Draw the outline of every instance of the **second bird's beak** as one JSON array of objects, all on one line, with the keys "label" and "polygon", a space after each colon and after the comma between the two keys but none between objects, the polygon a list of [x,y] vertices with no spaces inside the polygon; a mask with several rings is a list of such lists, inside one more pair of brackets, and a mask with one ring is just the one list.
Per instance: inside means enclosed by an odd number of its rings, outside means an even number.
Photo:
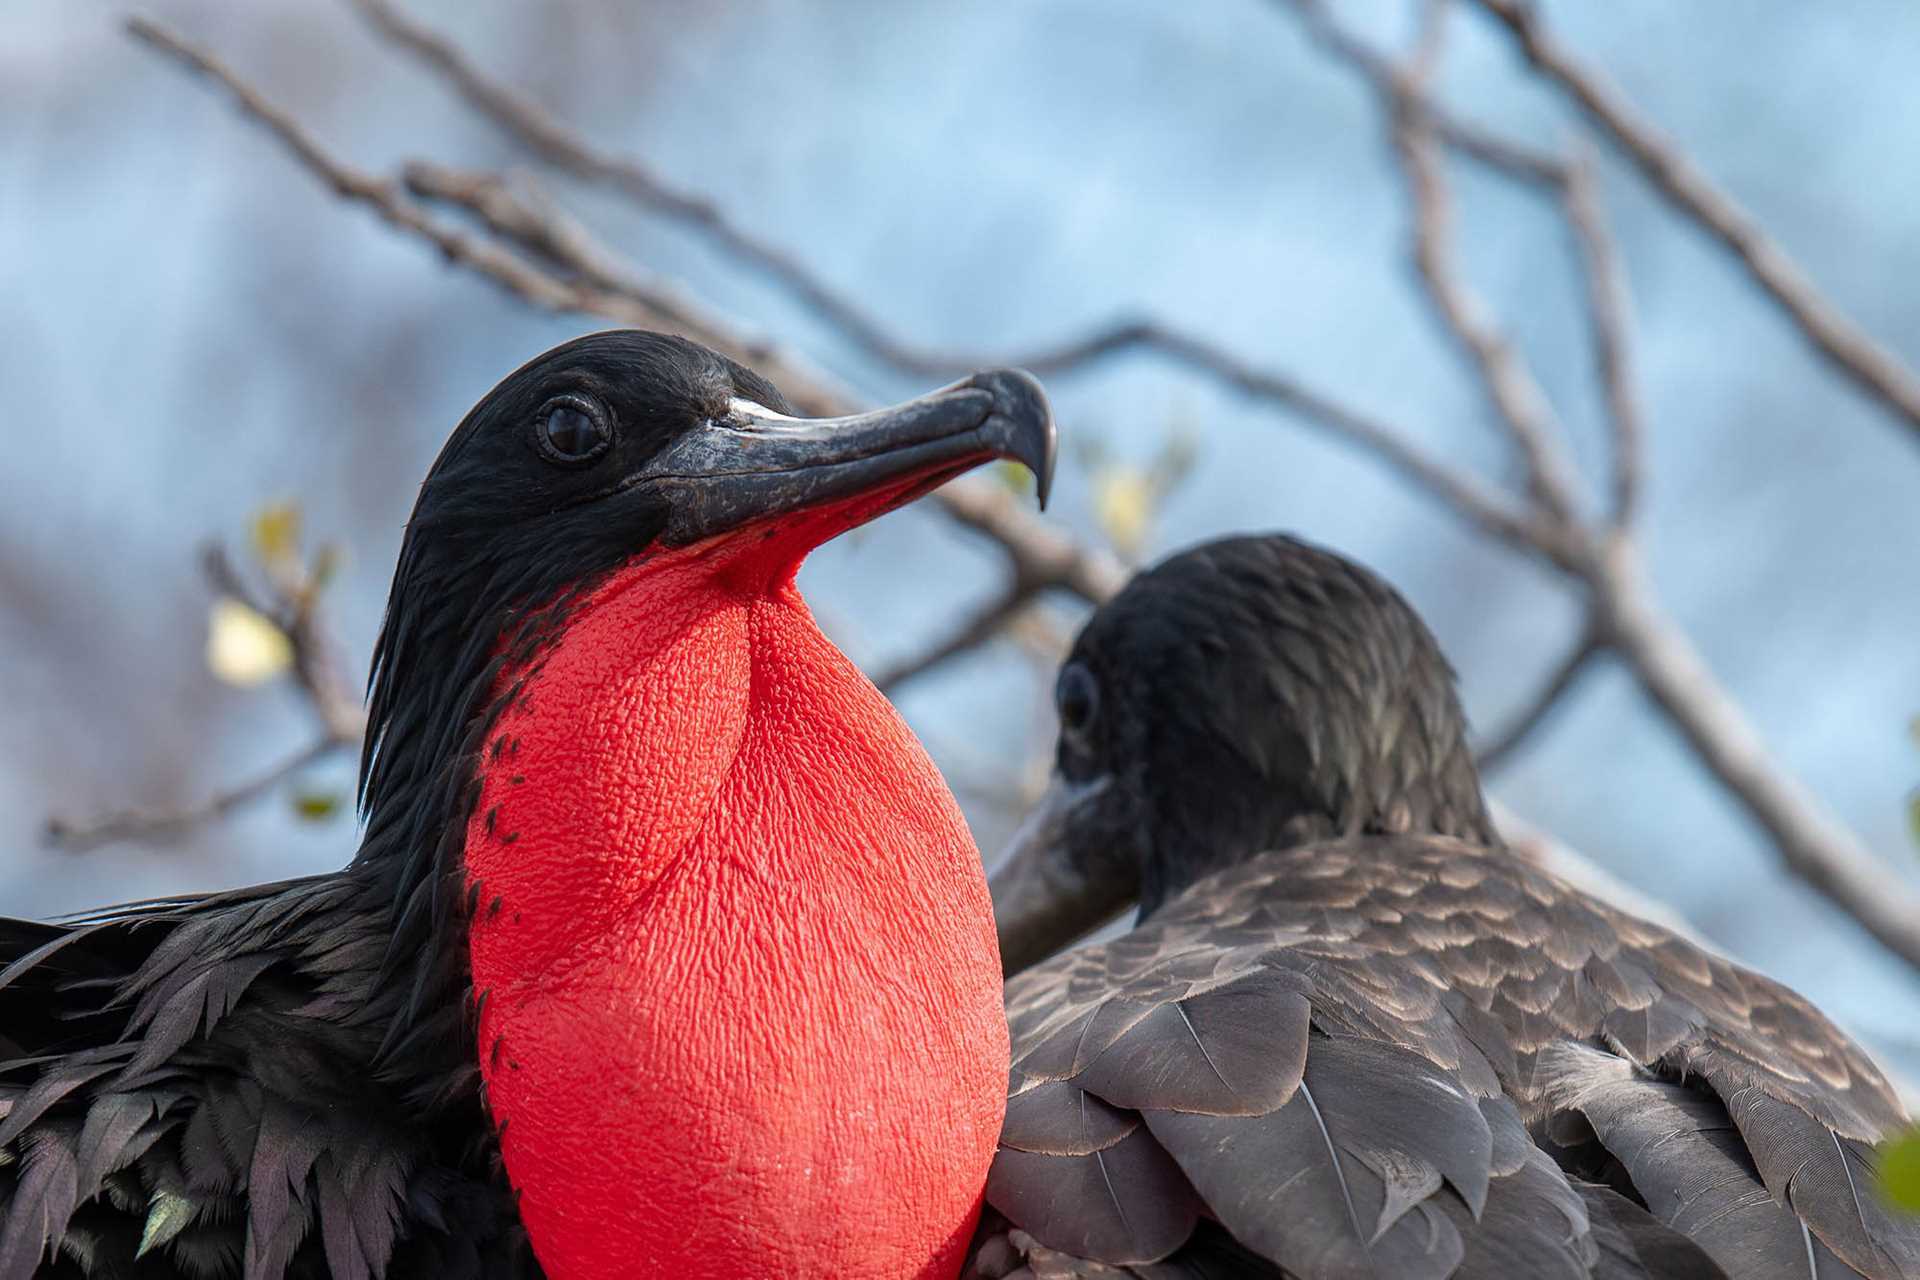
[{"label": "second bird's beak", "polygon": [[1139,833],[1111,830],[1108,789],[1118,784],[1108,776],[1078,784],[1056,774],[1045,795],[1016,831],[1003,858],[989,879],[1004,974],[1007,978],[1043,960],[1114,918],[1137,899],[1139,891],[1138,857],[1128,848],[1128,837],[1137,838]]},{"label": "second bird's beak", "polygon": [[685,546],[774,517],[831,511],[845,515],[842,527],[820,531],[821,540],[893,509],[970,468],[995,459],[1014,459],[1032,470],[1042,507],[1051,485],[1057,438],[1044,392],[1032,376],[1013,369],[979,373],[940,391],[890,408],[838,418],[794,418],[745,400],[735,400],[729,414],[685,433],[649,462],[637,479],[672,492],[671,517],[660,538],[668,546]]}]

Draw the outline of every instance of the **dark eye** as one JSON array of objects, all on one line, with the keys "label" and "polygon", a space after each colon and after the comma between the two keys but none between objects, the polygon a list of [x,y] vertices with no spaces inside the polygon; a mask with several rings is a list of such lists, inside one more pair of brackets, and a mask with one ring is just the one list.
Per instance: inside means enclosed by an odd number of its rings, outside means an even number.
[{"label": "dark eye", "polygon": [[540,452],[550,461],[569,466],[582,465],[593,461],[607,451],[612,441],[612,431],[604,410],[582,398],[565,397],[549,402],[541,411],[536,430]]},{"label": "dark eye", "polygon": [[1099,710],[1099,688],[1094,678],[1085,666],[1076,662],[1063,669],[1056,686],[1056,703],[1059,719],[1064,732],[1077,735],[1085,733],[1091,726]]}]

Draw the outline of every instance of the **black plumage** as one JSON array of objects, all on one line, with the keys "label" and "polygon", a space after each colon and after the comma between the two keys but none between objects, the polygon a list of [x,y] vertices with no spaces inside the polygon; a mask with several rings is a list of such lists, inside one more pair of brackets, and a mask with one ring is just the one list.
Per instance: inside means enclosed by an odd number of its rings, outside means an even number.
[{"label": "black plumage", "polygon": [[1048,903],[1077,895],[1110,908],[1137,895],[1142,919],[1131,932],[1016,974],[1006,988],[1014,1051],[1008,1119],[991,1180],[983,1274],[1188,1276],[1189,1258],[1217,1257],[1221,1228],[1249,1255],[1224,1273],[1317,1280],[1338,1277],[1920,1277],[1920,1220],[1897,1218],[1867,1188],[1873,1146],[1906,1120],[1884,1078],[1860,1050],[1796,993],[1540,872],[1502,847],[1487,816],[1449,669],[1421,619],[1385,582],[1341,557],[1285,537],[1248,537],[1207,544],[1147,571],[1089,621],[1063,669],[1056,792],[1024,830],[994,888],[1010,973],[1092,922],[1084,908]]},{"label": "black plumage", "polygon": [[540,1274],[516,1212],[483,1096],[474,1026],[487,992],[472,990],[465,928],[487,897],[461,866],[482,754],[516,749],[492,731],[500,711],[521,695],[500,673],[527,670],[564,631],[571,606],[613,571],[656,546],[683,547],[760,522],[879,492],[863,519],[989,457],[1020,457],[1046,482],[1054,440],[1043,397],[1025,375],[992,372],[900,407],[851,419],[796,422],[779,390],[743,366],[680,338],[624,330],[587,336],[547,352],[505,379],[459,424],[431,469],[407,527],[370,681],[370,731],[361,769],[362,842],[352,864],[336,874],[131,906],[56,925],[0,919],[0,1280],[79,1278],[521,1278]]}]

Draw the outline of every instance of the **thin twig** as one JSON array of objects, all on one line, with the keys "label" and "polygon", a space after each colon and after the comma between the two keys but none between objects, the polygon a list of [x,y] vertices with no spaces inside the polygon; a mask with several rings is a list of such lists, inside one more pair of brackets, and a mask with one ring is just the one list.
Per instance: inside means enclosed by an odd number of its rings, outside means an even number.
[{"label": "thin twig", "polygon": [[[1408,78],[1415,68],[1401,66],[1334,21],[1322,0],[1281,0],[1296,12],[1311,38],[1387,95],[1402,97],[1444,145],[1490,168],[1524,182],[1556,187],[1564,181],[1566,165],[1561,158],[1462,119],[1448,107],[1415,88]],[[1423,39],[1436,39],[1441,15],[1429,8],[1423,13]]]},{"label": "thin twig", "polygon": [[347,749],[350,745],[326,734],[258,776],[223,791],[198,806],[179,810],[125,811],[93,822],[78,823],[56,817],[46,821],[45,840],[49,846],[68,852],[81,852],[124,841],[157,842],[184,835],[265,797],[287,779],[320,760]]},{"label": "thin twig", "polygon": [[1630,348],[1630,311],[1625,272],[1604,213],[1591,158],[1582,151],[1568,167],[1561,189],[1566,221],[1573,233],[1583,271],[1597,375],[1601,384],[1611,436],[1611,465],[1609,519],[1617,530],[1630,526],[1636,518],[1643,465],[1645,430]]},{"label": "thin twig", "polygon": [[951,632],[919,653],[886,669],[874,677],[875,685],[891,696],[903,685],[960,655],[979,648],[1010,625],[1035,600],[1037,593],[1033,586],[1016,578],[1006,590],[966,616]]},{"label": "thin twig", "polygon": [[1604,633],[1590,625],[1583,629],[1580,638],[1555,667],[1536,693],[1500,732],[1478,751],[1476,761],[1483,775],[1495,772],[1564,704],[1573,687],[1609,647]]},{"label": "thin twig", "polygon": [[1748,275],[1802,333],[1850,382],[1899,416],[1907,427],[1920,434],[1920,379],[1900,358],[1878,343],[1833,304],[1756,219],[1645,119],[1619,89],[1561,45],[1547,30],[1531,0],[1477,0],[1481,7],[1508,29],[1531,65],[1557,85],[1636,165],[1655,189],[1680,213],[1715,238],[1738,259]]},{"label": "thin twig", "polygon": [[1557,524],[1573,523],[1579,516],[1578,482],[1564,453],[1557,415],[1520,355],[1459,278],[1452,254],[1452,205],[1432,136],[1417,114],[1394,103],[1392,136],[1405,172],[1414,209],[1414,259],[1428,297],[1449,337],[1456,340],[1479,375],[1479,380],[1504,429],[1524,460],[1530,495],[1543,513]]}]

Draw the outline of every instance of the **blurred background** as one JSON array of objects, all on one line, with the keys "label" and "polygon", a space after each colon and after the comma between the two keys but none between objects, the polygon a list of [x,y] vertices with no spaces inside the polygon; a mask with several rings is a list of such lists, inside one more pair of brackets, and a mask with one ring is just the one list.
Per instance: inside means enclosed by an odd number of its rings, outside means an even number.
[{"label": "blurred background", "polygon": [[[12,0],[0,28],[0,379],[9,407],[0,478],[0,912],[29,916],[332,869],[353,852],[350,753],[315,753],[316,717],[273,628],[220,603],[200,557],[216,541],[257,581],[306,588],[318,547],[330,545],[314,621],[357,690],[417,482],[451,426],[499,377],[540,350],[609,319],[536,307],[329,191],[217,88],[128,36],[112,6]],[[712,201],[728,225],[782,252],[915,349],[1018,357],[1124,317],[1148,317],[1370,415],[1446,464],[1524,499],[1524,473],[1475,367],[1441,325],[1409,252],[1414,209],[1380,89],[1310,32],[1299,5],[1275,2],[774,0],[629,5],[597,0],[411,0],[402,11],[603,150]],[[1777,765],[1850,830],[1891,892],[1912,893],[1920,692],[1920,427],[1835,372],[1725,248],[1664,198],[1520,55],[1511,33],[1470,2],[1452,20],[1430,90],[1458,114],[1545,153],[1586,155],[1621,267],[1645,445],[1636,540],[1655,599],[1758,729]],[[1459,669],[1468,710],[1490,737],[1528,705],[1583,631],[1583,591],[1544,561],[1492,541],[1338,433],[1182,361],[1135,348],[1048,377],[1067,447],[1048,526],[1125,563],[1230,530],[1287,528],[1362,558],[1398,584],[1430,620]],[[1542,24],[1762,224],[1837,308],[1903,359],[1920,363],[1920,8],[1880,3],[1689,5],[1550,3]],[[1783,867],[1776,841],[1708,771],[1623,663],[1601,656],[1490,779],[1511,810],[1681,915],[1714,944],[1802,990],[1909,1078],[1920,1078],[1917,972]],[[895,399],[948,379],[888,360],[700,220],[554,169],[346,0],[229,4],[158,0],[146,12],[226,61],[346,163],[384,179],[422,158],[493,174],[528,173],[612,252],[862,399]],[[1590,492],[1605,493],[1610,422],[1570,223],[1554,194],[1448,151],[1452,264],[1540,382]],[[958,791],[989,861],[1047,762],[1053,656],[1087,604],[1055,591],[986,639],[892,690]],[[815,555],[802,581],[826,629],[871,672],[898,671],[1005,590],[1006,556],[924,503]],[[1414,7],[1367,0],[1331,10],[1342,27],[1395,58],[1417,38]],[[217,821],[197,811],[264,775]],[[88,829],[123,814],[131,839]]]}]

